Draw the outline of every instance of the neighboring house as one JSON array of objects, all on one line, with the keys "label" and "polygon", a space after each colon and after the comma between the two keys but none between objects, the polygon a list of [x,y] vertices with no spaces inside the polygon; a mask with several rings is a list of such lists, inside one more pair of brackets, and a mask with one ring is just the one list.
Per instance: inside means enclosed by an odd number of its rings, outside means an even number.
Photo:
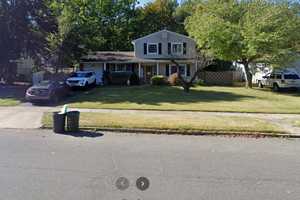
[{"label": "neighboring house", "polygon": [[183,76],[188,78],[194,74],[197,68],[196,55],[196,42],[187,36],[166,30],[162,30],[132,41],[134,48],[134,52],[124,52],[120,51],[112,52],[95,52],[81,58],[81,63],[85,70],[92,70],[96,72],[98,84],[102,81],[102,77],[103,71],[133,71],[138,75],[143,82],[148,83],[150,82],[152,76],[157,75],[162,75],[167,77],[176,72],[177,72],[177,67],[170,61],[173,59],[180,64],[180,72]]}]

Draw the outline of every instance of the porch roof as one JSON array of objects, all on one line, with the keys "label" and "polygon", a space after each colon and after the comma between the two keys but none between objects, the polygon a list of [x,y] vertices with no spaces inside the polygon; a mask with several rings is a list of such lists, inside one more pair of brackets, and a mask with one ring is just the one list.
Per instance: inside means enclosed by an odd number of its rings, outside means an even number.
[{"label": "porch roof", "polygon": [[[167,63],[171,61],[168,59],[144,59],[135,57],[134,52],[132,51],[97,51],[99,52],[94,52],[85,56],[81,57],[81,62],[87,62],[106,63],[152,63],[163,62]],[[190,60],[184,59],[180,60],[176,59],[177,61],[196,62],[193,60],[188,59]]]}]

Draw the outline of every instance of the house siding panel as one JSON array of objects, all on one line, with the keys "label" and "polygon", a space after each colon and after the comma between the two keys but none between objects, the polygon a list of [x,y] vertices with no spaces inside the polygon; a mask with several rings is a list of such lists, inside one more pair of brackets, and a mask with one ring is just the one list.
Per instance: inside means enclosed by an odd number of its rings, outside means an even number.
[{"label": "house siding panel", "polygon": [[[185,36],[184,36],[168,31],[163,30],[140,39],[136,40],[134,44],[135,54],[136,57],[146,59],[168,59],[172,58],[183,59],[191,59],[195,58],[196,54],[196,45],[195,41]],[[170,55],[168,51],[168,43],[175,43],[186,43],[186,50],[185,54],[179,55]],[[155,55],[144,54],[144,44],[147,43],[161,43],[162,45],[162,50],[161,54],[158,53]]]}]

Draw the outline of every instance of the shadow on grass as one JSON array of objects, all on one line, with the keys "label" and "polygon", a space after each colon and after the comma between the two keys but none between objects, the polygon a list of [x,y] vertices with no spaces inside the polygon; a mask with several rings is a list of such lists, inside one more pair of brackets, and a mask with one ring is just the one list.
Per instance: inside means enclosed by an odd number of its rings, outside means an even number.
[{"label": "shadow on grass", "polygon": [[62,135],[77,137],[87,137],[91,138],[102,137],[104,134],[91,131],[80,131],[78,132],[71,132],[60,133],[58,134]]},{"label": "shadow on grass", "polygon": [[88,103],[99,102],[104,104],[127,103],[145,104],[152,105],[158,105],[161,103],[174,103],[178,104],[193,103],[209,102],[224,101],[238,101],[245,98],[255,98],[254,96],[246,95],[242,95],[229,92],[218,91],[210,90],[193,89],[188,93],[184,93],[182,89],[178,87],[162,86],[134,86],[132,87],[106,87],[96,88],[90,91],[79,93],[68,99],[67,103],[79,103],[84,102]]},{"label": "shadow on grass", "polygon": [[254,90],[259,91],[269,92],[270,93],[284,95],[289,96],[300,97],[300,89],[294,88],[281,88],[280,91],[276,92],[274,91],[270,88],[253,88]]}]

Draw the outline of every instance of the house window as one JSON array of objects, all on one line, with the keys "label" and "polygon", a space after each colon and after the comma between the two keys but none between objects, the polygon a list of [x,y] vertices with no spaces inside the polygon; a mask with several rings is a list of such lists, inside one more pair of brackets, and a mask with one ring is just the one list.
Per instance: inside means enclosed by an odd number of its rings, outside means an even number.
[{"label": "house window", "polygon": [[111,67],[111,71],[116,72],[120,72],[131,71],[131,66],[128,64],[115,64]]},{"label": "house window", "polygon": [[[186,68],[188,68],[186,64],[181,64],[179,67],[180,74],[183,76],[188,76],[191,74],[188,74],[188,70],[190,70]],[[171,66],[170,70],[170,74],[178,73],[177,72],[177,66],[173,66],[175,65]]]},{"label": "house window", "polygon": [[126,71],[124,69],[124,65],[117,64],[116,69],[117,73],[118,72]]},{"label": "house window", "polygon": [[158,44],[156,43],[148,43],[147,50],[147,54],[154,55],[158,54]]},{"label": "house window", "polygon": [[172,43],[172,54],[176,54],[179,55],[183,54],[183,44],[181,43]]}]

